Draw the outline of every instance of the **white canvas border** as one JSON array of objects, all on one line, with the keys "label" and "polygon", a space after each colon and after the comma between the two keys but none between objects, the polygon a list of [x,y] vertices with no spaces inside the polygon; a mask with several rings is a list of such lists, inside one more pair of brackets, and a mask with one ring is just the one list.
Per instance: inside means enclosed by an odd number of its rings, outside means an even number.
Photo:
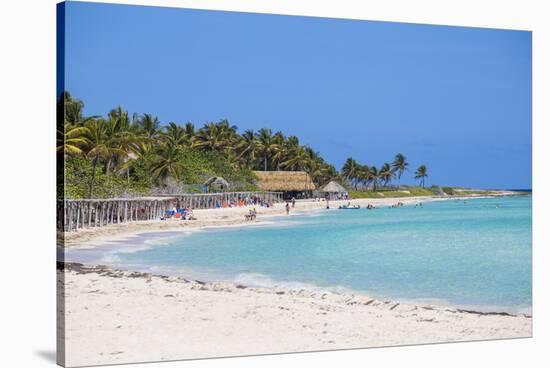
[{"label": "white canvas border", "polygon": [[[1,309],[3,353],[0,357],[3,367],[32,367],[53,366],[53,350],[55,346],[55,221],[54,217],[55,181],[54,129],[55,119],[55,0],[50,0],[3,2],[1,14],[2,55],[0,59],[3,123],[0,146],[2,161],[2,192],[6,200],[0,209],[2,233],[3,264],[1,268],[3,291]],[[550,112],[549,95],[550,33],[544,1],[398,0],[377,1],[275,0],[155,0],[110,1],[108,2],[301,15],[499,28],[533,30],[533,82],[534,250],[534,339],[529,339],[342,351],[150,364],[146,367],[300,367],[304,366],[331,367],[344,365],[348,367],[383,366],[462,367],[475,366],[502,367],[523,366],[538,367],[548,361],[547,350],[550,345],[550,291],[546,284],[550,279],[549,254],[548,205],[549,176],[544,159],[550,156],[548,145]],[[28,205],[37,210],[38,216],[20,217],[15,209]]]}]

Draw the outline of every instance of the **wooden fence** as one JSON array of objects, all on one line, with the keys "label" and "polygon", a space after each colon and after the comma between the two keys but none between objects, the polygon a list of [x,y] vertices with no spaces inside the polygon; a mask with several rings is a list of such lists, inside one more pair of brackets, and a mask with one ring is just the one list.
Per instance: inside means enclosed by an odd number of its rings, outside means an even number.
[{"label": "wooden fence", "polygon": [[224,207],[230,204],[259,204],[263,202],[276,203],[282,201],[282,192],[230,192],[226,193],[195,194],[175,195],[165,195],[156,197],[123,199],[97,199],[57,200],[57,230],[69,232],[87,228],[138,221],[147,221],[160,218],[168,210],[174,207],[200,209]]},{"label": "wooden fence", "polygon": [[225,193],[190,194],[180,195],[166,195],[176,200],[176,204],[178,208],[183,208],[204,209],[222,207],[230,203],[251,202],[251,204],[258,204],[261,202],[278,203],[283,201],[283,192],[227,192]]}]

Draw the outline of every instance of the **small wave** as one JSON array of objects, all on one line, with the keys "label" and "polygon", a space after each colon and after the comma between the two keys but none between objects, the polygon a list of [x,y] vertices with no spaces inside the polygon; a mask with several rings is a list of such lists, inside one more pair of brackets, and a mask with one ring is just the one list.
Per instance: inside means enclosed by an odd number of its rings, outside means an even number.
[{"label": "small wave", "polygon": [[142,243],[151,246],[158,246],[169,245],[173,244],[176,240],[182,237],[191,235],[188,233],[182,232],[181,234],[169,236],[164,236],[148,239]]},{"label": "small wave", "polygon": [[[169,275],[173,273],[169,268],[163,268],[159,266],[152,266],[144,268],[147,269],[145,270],[151,273],[159,273]],[[166,272],[161,272],[164,271]]]},{"label": "small wave", "polygon": [[307,224],[306,222],[300,221],[281,220],[281,221],[271,223],[269,227],[272,228],[292,227],[302,225]]},{"label": "small wave", "polygon": [[109,264],[120,263],[121,261],[120,257],[118,255],[111,253],[107,253],[102,257],[100,261],[103,263]]},{"label": "small wave", "polygon": [[274,289],[280,288],[290,290],[301,290],[303,289],[312,291],[316,291],[320,290],[325,289],[315,285],[301,282],[293,281],[276,281],[267,276],[263,274],[255,273],[241,273],[234,277],[231,281],[238,284],[241,284],[253,287],[258,287]]}]

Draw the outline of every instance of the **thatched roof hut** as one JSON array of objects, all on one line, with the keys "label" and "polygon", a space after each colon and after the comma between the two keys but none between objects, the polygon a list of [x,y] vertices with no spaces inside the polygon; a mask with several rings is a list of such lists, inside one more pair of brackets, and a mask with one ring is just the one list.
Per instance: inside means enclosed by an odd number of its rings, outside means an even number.
[{"label": "thatched roof hut", "polygon": [[223,190],[228,188],[229,187],[229,183],[222,177],[214,177],[216,176],[209,178],[204,184],[208,189],[209,192],[213,190]]},{"label": "thatched roof hut", "polygon": [[254,173],[258,179],[256,184],[259,189],[266,191],[293,192],[306,192],[315,190],[316,188],[310,176],[306,172],[300,171],[254,171]]},{"label": "thatched roof hut", "polygon": [[346,193],[347,191],[342,185],[335,181],[331,181],[319,190],[321,191],[319,192],[328,193]]}]

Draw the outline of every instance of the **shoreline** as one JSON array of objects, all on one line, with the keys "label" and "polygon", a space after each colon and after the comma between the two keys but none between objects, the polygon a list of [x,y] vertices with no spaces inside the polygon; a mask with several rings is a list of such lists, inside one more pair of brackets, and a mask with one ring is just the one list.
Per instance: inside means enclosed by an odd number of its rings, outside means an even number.
[{"label": "shoreline", "polygon": [[101,275],[120,277],[118,275],[128,276],[134,278],[140,278],[149,279],[153,277],[168,280],[181,280],[186,283],[196,283],[202,285],[214,286],[219,284],[234,287],[240,289],[258,290],[264,293],[276,292],[301,293],[314,295],[322,293],[338,295],[344,297],[360,297],[386,304],[396,304],[411,305],[420,308],[424,307],[447,310],[450,309],[463,313],[467,313],[481,315],[496,315],[514,317],[532,318],[532,314],[528,313],[514,313],[507,311],[500,311],[475,309],[475,306],[454,305],[439,299],[423,299],[419,300],[411,299],[399,299],[399,301],[394,300],[380,296],[374,296],[361,291],[345,288],[339,289],[298,283],[300,287],[288,287],[284,285],[275,284],[274,286],[266,286],[241,282],[225,280],[205,280],[186,275],[174,273],[161,273],[149,272],[141,270],[120,268],[115,266],[100,264],[87,264],[76,262],[61,262],[57,261],[57,271],[74,271],[78,273],[97,273]]},{"label": "shoreline", "polygon": [[360,294],[349,294],[322,290],[316,291],[250,287],[241,284],[222,282],[207,283],[179,277],[154,275],[150,273],[114,270],[104,266],[92,266],[58,263],[58,297],[62,298],[61,311],[65,316],[64,330],[67,366],[117,364],[135,361],[151,361],[282,353],[450,342],[532,337],[532,320],[530,316],[491,312],[480,312],[457,308],[434,305],[420,305],[373,298]]},{"label": "shoreline", "polygon": [[[265,224],[270,218],[282,216],[286,217],[284,203],[276,203],[273,207],[269,208],[257,206],[248,206],[229,208],[205,209],[197,209],[193,211],[198,220],[185,221],[173,219],[132,222],[101,227],[84,229],[74,232],[58,233],[58,247],[62,248],[81,247],[93,247],[113,241],[141,234],[153,232],[174,232],[198,229],[221,228],[232,226],[256,226]],[[406,205],[439,201],[476,199],[523,195],[522,193],[509,191],[501,191],[497,194],[487,195],[448,196],[427,196],[384,198],[365,198],[334,201],[330,201],[331,210],[349,202],[353,205],[360,205],[362,210],[368,203],[378,207],[390,206],[400,202]],[[318,201],[309,199],[296,201],[296,208],[291,209],[290,216],[312,213],[317,211],[326,210],[325,200]],[[252,207],[256,208],[258,216],[256,221],[245,221],[244,217]]]},{"label": "shoreline", "polygon": [[[178,233],[192,232],[206,230],[221,230],[231,228],[254,226],[269,226],[273,224],[272,219],[279,217],[285,218],[284,203],[277,208],[262,208],[258,213],[263,215],[260,220],[254,222],[239,220],[239,217],[248,211],[249,207],[240,207],[228,209],[202,210],[196,210],[197,213],[210,213],[205,222],[198,220],[191,225],[185,225],[179,220],[163,222],[159,221],[147,222],[145,229],[139,226],[117,225],[82,231],[88,233],[86,241],[80,244],[74,244],[80,238],[75,236],[68,247],[69,251],[81,249],[99,249],[103,246],[111,245],[115,242],[131,243],[133,237],[153,233],[165,233],[177,236]],[[532,310],[528,307],[528,312],[516,312],[524,309],[503,308],[499,309],[488,306],[461,305],[443,300],[429,299],[416,300],[403,298],[399,300],[405,303],[414,305],[427,304],[444,308],[453,308],[474,313],[503,313],[513,316],[522,316],[531,317]],[[363,206],[369,203],[379,206],[387,206],[400,202],[409,205],[421,202],[425,203],[437,201],[492,198],[496,195],[489,196],[468,196],[390,198],[382,199],[362,199],[335,201],[330,202],[333,209],[339,205],[349,202]],[[179,277],[202,283],[211,283],[222,282],[237,285],[237,281],[227,280],[223,281],[215,280],[210,280],[191,273],[166,272],[153,275],[159,277]],[[305,215],[325,211],[324,206],[325,202],[303,201],[297,202],[297,206],[306,204],[305,208],[295,208],[293,216]],[[122,272],[133,272],[149,274],[149,269],[127,268],[119,265],[100,262],[84,262],[86,267],[102,267]],[[302,289],[310,291],[321,291],[363,295],[367,297],[373,297],[364,292],[351,289],[343,289],[339,291],[335,288],[301,284]],[[276,284],[272,286],[250,283],[246,287],[255,288],[293,290],[297,288]],[[62,261],[66,264],[81,264],[79,259],[65,262],[64,257]],[[507,192],[497,196],[510,196],[516,193]],[[140,222],[131,225],[140,225],[144,223]]]}]

